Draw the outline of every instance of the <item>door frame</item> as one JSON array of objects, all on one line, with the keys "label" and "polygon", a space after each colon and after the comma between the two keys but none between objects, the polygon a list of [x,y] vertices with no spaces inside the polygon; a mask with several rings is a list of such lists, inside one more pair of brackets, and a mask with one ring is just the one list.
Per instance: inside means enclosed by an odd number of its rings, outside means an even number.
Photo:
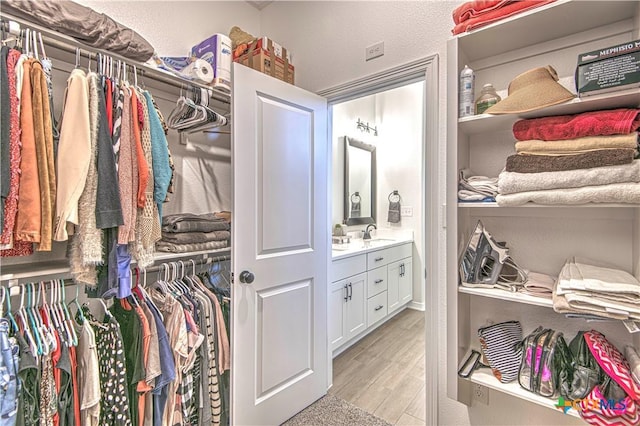
[{"label": "door frame", "polygon": [[[328,116],[328,134],[330,139],[332,134],[333,115],[330,107],[336,104],[374,94],[420,81],[425,82],[424,104],[423,135],[421,183],[422,196],[422,209],[424,213],[424,222],[421,230],[424,272],[421,277],[425,302],[425,381],[426,385],[425,394],[426,424],[438,424],[438,408],[439,358],[446,357],[446,351],[440,354],[438,350],[439,335],[438,326],[440,315],[447,315],[441,311],[438,303],[439,285],[441,279],[438,264],[438,237],[433,231],[437,229],[440,223],[439,192],[441,187],[439,177],[441,167],[438,160],[439,116],[439,55],[435,54],[420,59],[317,92],[321,96],[326,98],[329,109]],[[332,375],[332,358],[330,353],[329,358],[329,371]],[[446,227],[446,223],[442,222],[442,228]],[[329,141],[329,150],[333,146]]]}]

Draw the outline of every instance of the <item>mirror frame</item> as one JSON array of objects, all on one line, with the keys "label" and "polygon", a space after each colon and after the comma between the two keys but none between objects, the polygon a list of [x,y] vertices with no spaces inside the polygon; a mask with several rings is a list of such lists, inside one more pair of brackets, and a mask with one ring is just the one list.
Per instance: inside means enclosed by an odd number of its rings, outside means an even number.
[{"label": "mirror frame", "polygon": [[[364,143],[347,136],[344,139],[344,218],[347,225],[357,225],[375,223],[376,195],[377,190],[376,181],[376,146]],[[351,218],[349,215],[350,211],[350,202],[349,175],[349,146],[365,150],[371,153],[371,207],[371,217],[366,217]]]}]

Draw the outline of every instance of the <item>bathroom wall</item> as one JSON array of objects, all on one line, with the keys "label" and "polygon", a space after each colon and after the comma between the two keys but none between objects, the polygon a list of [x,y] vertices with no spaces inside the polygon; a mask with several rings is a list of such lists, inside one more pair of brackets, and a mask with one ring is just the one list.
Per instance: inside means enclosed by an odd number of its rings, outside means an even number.
[{"label": "bathroom wall", "polygon": [[[333,149],[332,186],[333,190],[332,205],[332,224],[341,223],[344,218],[344,146],[340,137],[347,136],[376,146],[377,168],[377,204],[374,215],[378,227],[400,230],[412,230],[415,242],[413,267],[414,285],[413,291],[414,299],[412,306],[424,310],[424,260],[422,230],[424,219],[422,208],[423,198],[422,186],[423,104],[424,83],[420,82],[335,105],[332,110],[332,141]],[[387,215],[389,204],[388,195],[396,189],[402,197],[401,205],[413,208],[413,216],[404,216],[398,224],[387,223]],[[377,127],[378,136],[374,136],[373,132],[364,132],[356,128],[358,118],[372,127]],[[351,226],[350,230],[363,230],[365,226]]]}]

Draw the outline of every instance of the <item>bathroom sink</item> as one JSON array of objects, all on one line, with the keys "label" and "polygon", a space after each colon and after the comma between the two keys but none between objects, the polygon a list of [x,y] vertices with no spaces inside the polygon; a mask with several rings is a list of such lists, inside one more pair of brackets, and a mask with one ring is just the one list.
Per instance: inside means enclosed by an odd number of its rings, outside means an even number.
[{"label": "bathroom sink", "polygon": [[363,247],[367,248],[370,247],[377,247],[387,245],[392,243],[396,241],[397,240],[385,238],[373,238],[375,239],[367,240],[363,240]]}]

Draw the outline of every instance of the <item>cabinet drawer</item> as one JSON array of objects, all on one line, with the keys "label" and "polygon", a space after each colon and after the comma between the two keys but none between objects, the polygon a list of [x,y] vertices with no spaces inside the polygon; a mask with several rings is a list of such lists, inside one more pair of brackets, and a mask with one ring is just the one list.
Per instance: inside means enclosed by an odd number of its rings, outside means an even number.
[{"label": "cabinet drawer", "polygon": [[382,319],[387,316],[387,292],[385,291],[381,293],[368,299],[367,322],[367,326],[371,326]]},{"label": "cabinet drawer", "polygon": [[331,274],[331,283],[366,271],[366,267],[367,263],[366,256],[363,254],[342,259],[332,261]]},{"label": "cabinet drawer", "polygon": [[412,256],[412,243],[408,241],[408,243],[371,252],[367,254],[367,269],[373,269],[404,258]]},{"label": "cabinet drawer", "polygon": [[387,267],[381,267],[367,272],[367,297],[369,298],[382,292],[387,290]]}]

